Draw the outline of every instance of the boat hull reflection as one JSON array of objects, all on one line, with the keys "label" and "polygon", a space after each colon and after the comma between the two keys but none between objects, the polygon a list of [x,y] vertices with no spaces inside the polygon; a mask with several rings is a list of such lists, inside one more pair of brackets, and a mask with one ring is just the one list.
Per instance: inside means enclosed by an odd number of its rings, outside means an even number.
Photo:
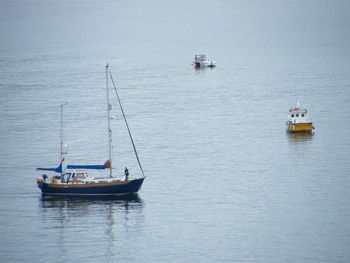
[{"label": "boat hull reflection", "polygon": [[70,201],[74,202],[75,201],[84,203],[85,202],[92,202],[97,201],[95,202],[104,201],[126,201],[138,203],[142,203],[142,200],[137,193],[130,193],[132,194],[118,195],[98,196],[72,196],[52,195],[42,195],[41,197],[41,201],[44,202],[55,202],[66,201]]},{"label": "boat hull reflection", "polygon": [[305,142],[312,141],[313,135],[314,137],[314,133],[292,133],[286,132],[286,133],[288,140],[289,141],[293,143],[296,142]]}]

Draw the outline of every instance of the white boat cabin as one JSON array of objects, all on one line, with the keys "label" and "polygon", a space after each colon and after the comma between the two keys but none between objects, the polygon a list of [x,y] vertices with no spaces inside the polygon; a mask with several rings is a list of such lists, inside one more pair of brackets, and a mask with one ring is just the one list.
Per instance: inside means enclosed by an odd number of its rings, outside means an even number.
[{"label": "white boat cabin", "polygon": [[[57,184],[65,184],[69,183],[82,184],[91,184],[102,183],[115,182],[124,181],[126,177],[120,177],[116,178],[116,177],[109,178],[105,177],[100,178],[102,177],[97,178],[89,176],[87,170],[77,169],[73,169],[75,170],[68,170],[64,173],[61,175],[55,175],[50,178],[50,183]],[[44,179],[48,179],[46,178],[44,177]]]},{"label": "white boat cabin", "polygon": [[288,121],[286,122],[292,124],[301,123],[310,123],[312,122],[307,111],[307,109],[299,107],[294,107],[289,110]]},{"label": "white boat cabin", "polygon": [[207,60],[206,55],[202,54],[198,54],[200,55],[195,55],[194,61],[196,62],[200,62],[205,61]]}]

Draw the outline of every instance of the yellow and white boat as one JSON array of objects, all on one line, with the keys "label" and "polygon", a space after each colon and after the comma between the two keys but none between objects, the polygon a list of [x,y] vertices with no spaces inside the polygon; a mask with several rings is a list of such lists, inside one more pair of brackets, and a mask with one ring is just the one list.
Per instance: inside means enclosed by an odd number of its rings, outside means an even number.
[{"label": "yellow and white boat", "polygon": [[287,122],[286,123],[287,128],[287,132],[294,133],[312,133],[314,127],[311,119],[306,108],[303,108],[300,104],[299,99],[296,106],[289,109],[289,113]]}]

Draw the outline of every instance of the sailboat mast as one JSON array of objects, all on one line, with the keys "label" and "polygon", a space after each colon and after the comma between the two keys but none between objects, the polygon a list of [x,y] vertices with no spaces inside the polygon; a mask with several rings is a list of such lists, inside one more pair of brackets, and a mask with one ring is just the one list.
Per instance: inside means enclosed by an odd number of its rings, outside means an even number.
[{"label": "sailboat mast", "polygon": [[[63,150],[63,105],[64,107],[67,103],[66,101],[65,103],[61,103],[61,112],[60,116],[61,114],[60,129],[60,162],[62,162],[63,158],[63,153],[64,155]],[[63,171],[61,168],[61,176],[63,172]]]},{"label": "sailboat mast", "polygon": [[108,148],[109,154],[110,172],[109,177],[112,177],[112,155],[111,142],[112,138],[111,137],[112,133],[110,125],[110,114],[111,108],[112,108],[110,103],[109,102],[109,95],[108,78],[108,70],[109,66],[107,63],[106,68],[106,80],[107,98],[107,109],[108,127]]},{"label": "sailboat mast", "polygon": [[59,105],[61,106],[61,111],[60,118],[61,116],[60,125],[60,161],[62,161],[63,155],[63,104]]}]

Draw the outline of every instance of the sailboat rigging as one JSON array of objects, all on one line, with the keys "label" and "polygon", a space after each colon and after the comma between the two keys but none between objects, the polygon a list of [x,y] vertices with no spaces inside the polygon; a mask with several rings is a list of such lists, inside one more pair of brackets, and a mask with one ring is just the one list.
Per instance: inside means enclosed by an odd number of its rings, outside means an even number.
[{"label": "sailboat rigging", "polygon": [[[134,142],[132,138],[130,130],[111,72],[109,70],[109,66],[107,63],[106,68],[106,82],[108,134],[108,160],[102,165],[68,165],[64,171],[63,166],[64,159],[63,128],[63,106],[68,103],[61,104],[61,129],[60,133],[61,141],[61,162],[57,168],[37,168],[37,170],[52,171],[56,173],[60,173],[60,175],[53,175],[49,178],[45,173],[37,179],[37,183],[43,194],[58,195],[111,195],[135,193],[139,191],[145,178],[144,172],[139,159]],[[126,125],[140,169],[142,173],[141,177],[134,179],[129,179],[129,175],[126,168],[125,177],[113,176],[112,163],[112,144],[111,115],[111,111],[112,107],[110,103],[109,84],[109,75],[111,79],[118,99],[119,105]],[[87,170],[91,170],[89,169],[98,170],[108,169],[108,177],[93,177],[88,174]]]},{"label": "sailboat rigging", "polygon": [[112,132],[110,122],[111,118],[110,114],[112,107],[111,103],[110,105],[109,94],[108,75],[109,70],[109,66],[107,63],[106,68],[106,78],[107,102],[107,110],[108,128],[108,142],[109,160],[108,158],[109,164],[109,177],[112,178],[112,148],[111,144],[112,140]]},{"label": "sailboat rigging", "polygon": [[[67,102],[65,102],[60,105],[61,109],[61,120],[60,125],[61,123],[60,132],[60,160],[63,160],[63,155],[68,153],[67,151],[67,147],[68,146],[64,145],[63,140],[63,108],[66,104],[67,106]],[[63,174],[63,170],[61,167],[61,175]],[[65,146],[65,151],[63,151],[63,149]]]},{"label": "sailboat rigging", "polygon": [[133,139],[131,133],[126,117],[122,106],[120,98],[117,91],[116,86],[114,82],[113,76],[112,76],[111,72],[109,72],[114,89],[118,100],[119,104],[123,117],[125,123],[127,128],[128,132],[133,148],[135,155],[137,159],[138,164],[143,176],[144,176],[144,172],[140,161],[137,152],[135,144]]}]

